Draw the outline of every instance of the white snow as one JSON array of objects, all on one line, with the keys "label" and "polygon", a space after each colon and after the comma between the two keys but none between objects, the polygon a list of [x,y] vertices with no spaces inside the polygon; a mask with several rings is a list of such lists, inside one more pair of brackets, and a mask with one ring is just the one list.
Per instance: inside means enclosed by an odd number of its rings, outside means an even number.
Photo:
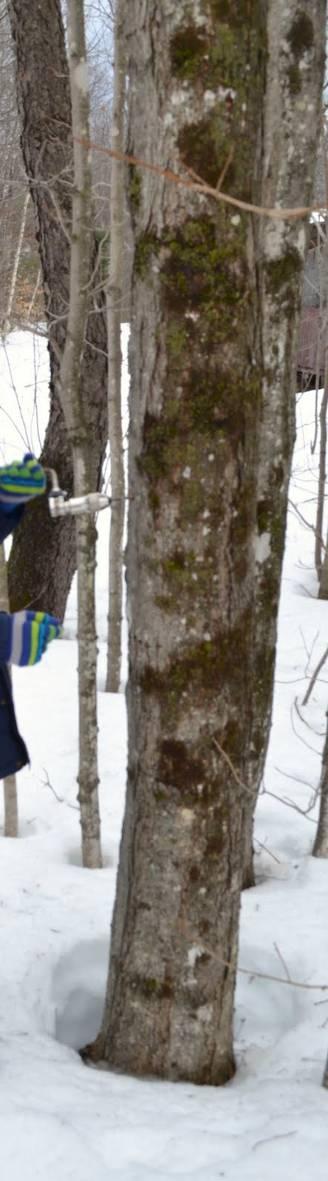
[{"label": "white snow", "polygon": [[[124,799],[126,744],[124,695],[104,695],[108,513],[99,514],[98,588],[100,789],[105,863],[103,872],[81,869],[79,817],[76,805],[77,741],[75,590],[70,596],[63,639],[52,645],[44,661],[34,669],[15,671],[15,693],[21,729],[28,742],[33,766],[19,775],[20,840],[0,839],[0,1119],[1,1175],[5,1181],[188,1181],[291,1181],[327,1181],[328,1095],[320,1086],[328,1042],[328,947],[327,924],[328,863],[310,858],[317,809],[304,816],[318,781],[327,702],[328,665],[323,667],[307,707],[295,711],[327,642],[328,603],[317,601],[313,562],[313,535],[291,506],[281,602],[274,719],[265,775],[266,793],[260,796],[257,820],[257,886],[243,895],[239,968],[236,1002],[236,1046],[238,1070],[230,1085],[220,1089],[139,1080],[84,1067],[76,1051],[97,1032],[101,1016],[107,966],[109,930]],[[47,353],[43,339],[14,333],[0,352],[1,458],[21,455],[27,444],[36,450],[47,418]],[[310,453],[314,414],[314,395],[312,391],[298,401],[298,431],[290,500],[312,524],[314,519],[317,460]],[[11,383],[10,368],[23,410],[23,421]],[[289,978],[309,987],[299,988],[277,981]],[[200,1022],[208,1019],[206,1008],[198,1013]],[[198,950],[190,949],[190,969]]]},{"label": "white snow", "polygon": [[269,558],[271,549],[271,537],[269,532],[265,532],[261,534],[256,536],[254,540],[254,545],[255,561],[259,564],[263,564]]}]

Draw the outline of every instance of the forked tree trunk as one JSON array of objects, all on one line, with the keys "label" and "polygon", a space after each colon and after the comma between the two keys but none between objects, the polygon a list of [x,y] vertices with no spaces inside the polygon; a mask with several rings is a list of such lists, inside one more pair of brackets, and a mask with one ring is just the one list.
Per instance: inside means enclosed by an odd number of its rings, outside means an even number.
[{"label": "forked tree trunk", "polygon": [[[257,761],[267,745],[268,691],[261,693],[255,640],[257,587],[254,558],[266,560],[272,524],[258,530],[259,450],[262,444],[263,388],[272,378],[277,412],[287,421],[275,474],[284,511],[292,442],[288,347],[296,329],[305,233],[301,223],[291,251],[283,222],[259,222],[237,208],[210,200],[140,170],[131,182],[135,241],[132,343],[128,579],[130,641],[128,786],[113,923],[109,980],[102,1031],[97,1047],[111,1066],[135,1073],[219,1085],[234,1073],[232,1030],[245,819],[255,802],[256,784],[251,782],[251,742],[258,742]],[[181,161],[215,187],[224,173],[224,189],[233,196],[258,203],[262,192],[262,168],[269,179],[280,167],[280,138],[284,136],[285,151],[298,151],[301,139],[310,177],[317,131],[322,80],[325,4],[312,0],[310,20],[291,0],[270,6],[271,27],[266,26],[267,5],[191,0],[182,7],[172,0],[126,3],[126,31],[129,48],[130,147],[135,155],[182,171]],[[302,111],[295,128],[297,148],[273,116],[281,84]],[[281,383],[275,365],[270,379],[264,296],[274,309],[280,353]],[[272,67],[271,114],[265,112],[265,86]],[[275,570],[282,558],[283,536],[279,519]],[[277,599],[270,588],[270,611],[276,617]],[[280,56],[285,62],[285,75],[278,73]],[[290,204],[297,203],[291,180]]]},{"label": "forked tree trunk", "polygon": [[[125,513],[121,381],[121,321],[123,298],[123,261],[125,214],[124,176],[122,163],[113,158],[111,164],[110,221],[110,248],[109,275],[107,291],[108,369],[108,421],[111,467],[111,493],[113,500],[111,511],[109,559],[109,589],[108,634],[106,691],[118,693],[120,685],[121,662],[123,534]],[[121,0],[116,1],[114,69],[114,91],[112,113],[111,147],[122,152],[124,147],[125,61],[122,22]]]},{"label": "forked tree trunk", "polygon": [[[17,93],[22,126],[21,140],[25,166],[35,210],[49,340],[50,366],[50,417],[41,456],[44,466],[56,468],[60,485],[73,495],[73,463],[58,390],[60,360],[64,347],[69,294],[70,231],[72,206],[72,127],[70,93],[65,40],[59,0],[43,0],[41,5],[35,0],[9,0],[8,6],[17,65]],[[72,517],[56,522],[50,521],[46,499],[41,497],[39,502],[27,509],[24,520],[15,532],[9,563],[9,590],[11,609],[16,610],[29,605],[47,610],[63,618],[68,594],[76,564],[75,525]],[[80,384],[80,392],[89,444],[90,491],[100,487],[102,463],[107,441],[107,344],[104,300],[100,281],[101,269],[96,262],[97,254],[94,245],[90,253],[88,320]]]},{"label": "forked tree trunk", "polygon": [[[17,838],[18,834],[18,810],[17,791],[16,776],[13,774],[6,777],[3,782],[4,786],[4,835],[7,837]],[[7,576],[6,561],[3,543],[0,546],[0,611],[8,611],[8,599]]]}]

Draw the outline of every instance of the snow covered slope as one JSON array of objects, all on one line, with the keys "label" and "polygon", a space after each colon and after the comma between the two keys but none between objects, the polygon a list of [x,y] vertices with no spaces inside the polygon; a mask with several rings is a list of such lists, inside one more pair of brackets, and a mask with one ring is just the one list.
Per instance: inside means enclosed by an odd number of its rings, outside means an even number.
[{"label": "snow covered slope", "polygon": [[[243,895],[239,968],[236,1004],[236,1038],[239,1069],[233,1081],[223,1090],[136,1080],[85,1068],[75,1050],[95,1034],[100,1020],[108,957],[108,941],[124,795],[126,746],[124,698],[104,695],[108,513],[100,515],[98,585],[100,773],[105,870],[92,872],[81,869],[79,819],[76,807],[77,740],[75,590],[70,597],[63,640],[53,644],[42,664],[30,670],[15,670],[15,692],[21,729],[28,741],[33,766],[19,775],[20,839],[16,842],[0,838],[0,1119],[1,1175],[5,1181],[138,1181],[219,1181],[291,1181],[327,1181],[328,1129],[328,1094],[320,1087],[328,1040],[328,946],[327,923],[328,863],[311,859],[316,809],[304,817],[318,782],[327,703],[328,662],[300,719],[294,700],[301,702],[312,671],[327,643],[328,604],[316,601],[313,568],[313,534],[291,506],[281,602],[274,720],[266,771],[257,817],[257,887]],[[20,456],[27,444],[37,449],[47,415],[47,357],[44,340],[14,333],[0,353],[0,437],[2,457]],[[290,499],[311,525],[315,516],[316,463],[310,453],[314,414],[314,393],[299,398],[297,442]],[[300,988],[274,980],[289,978],[310,987]],[[23,412],[23,420],[11,384],[13,377]]]}]

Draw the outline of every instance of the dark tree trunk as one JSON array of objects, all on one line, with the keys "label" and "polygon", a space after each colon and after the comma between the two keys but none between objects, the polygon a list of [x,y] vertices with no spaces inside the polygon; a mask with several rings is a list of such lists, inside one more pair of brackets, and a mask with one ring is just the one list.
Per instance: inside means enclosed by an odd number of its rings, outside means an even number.
[{"label": "dark tree trunk", "polygon": [[[72,459],[58,393],[59,366],[65,339],[68,304],[72,174],[71,108],[65,41],[59,0],[44,0],[41,5],[34,0],[11,0],[8,5],[17,63],[17,90],[22,126],[21,141],[26,171],[35,208],[38,244],[41,262],[50,354],[50,416],[41,459],[45,466],[55,466],[61,483],[72,495],[73,487]],[[42,502],[27,511],[23,522],[14,539],[9,564],[9,590],[11,609],[28,605],[39,606],[62,617],[75,566],[75,522],[69,519],[55,523],[50,520],[45,497]],[[107,352],[105,310],[95,247],[90,276],[91,296],[81,380],[81,392],[90,443],[90,469],[92,473],[92,491],[100,486],[102,462],[107,439],[107,390],[106,386]]]},{"label": "dark tree trunk", "polygon": [[318,825],[313,850],[313,855],[319,858],[328,858],[328,715],[327,713],[325,744],[323,749],[320,784],[320,807]]}]

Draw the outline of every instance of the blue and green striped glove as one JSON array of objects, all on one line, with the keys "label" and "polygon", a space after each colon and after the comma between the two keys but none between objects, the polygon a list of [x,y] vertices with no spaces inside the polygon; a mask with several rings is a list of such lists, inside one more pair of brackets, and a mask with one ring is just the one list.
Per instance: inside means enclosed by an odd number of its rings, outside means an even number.
[{"label": "blue and green striped glove", "polygon": [[40,661],[49,643],[61,634],[61,624],[57,618],[40,611],[34,612],[27,609],[13,614],[0,612],[0,663],[12,663],[22,666],[32,665]]},{"label": "blue and green striped glove", "polygon": [[4,467],[0,467],[0,506],[6,512],[10,512],[27,501],[43,493],[46,488],[46,475],[42,467],[31,453],[27,453],[22,462],[14,462]]}]

